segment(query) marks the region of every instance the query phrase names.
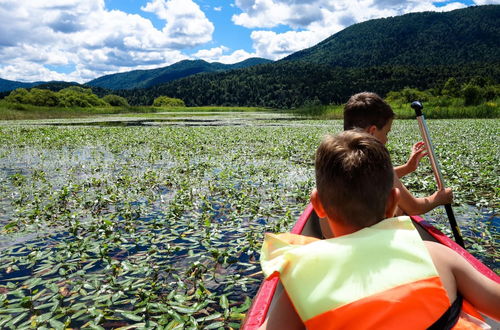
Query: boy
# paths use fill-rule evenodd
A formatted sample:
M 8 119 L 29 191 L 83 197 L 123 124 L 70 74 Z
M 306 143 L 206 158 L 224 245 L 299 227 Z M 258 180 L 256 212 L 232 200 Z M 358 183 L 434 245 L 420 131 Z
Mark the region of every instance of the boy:
M 385 145 L 388 139 L 387 135 L 390 131 L 392 126 L 392 122 L 395 115 L 391 107 L 375 93 L 364 92 L 352 95 L 344 108 L 344 130 L 349 130 L 355 128 L 360 128 L 372 135 Z M 427 154 L 423 142 L 418 142 L 412 148 L 412 152 L 409 159 L 405 165 L 395 167 L 394 186 L 400 189 L 400 200 L 398 204 L 399 208 L 398 214 L 416 215 L 423 214 L 431 210 L 437 206 L 451 203 L 453 196 L 450 188 L 439 190 L 430 196 L 418 198 L 414 197 L 402 183 L 399 179 L 405 175 L 415 171 L 418 166 L 420 159 Z
M 388 151 L 381 142 L 367 133 L 357 130 L 348 130 L 338 135 L 326 137 L 317 150 L 315 163 L 316 175 L 316 188 L 311 195 L 311 201 L 318 216 L 326 218 L 336 238 L 324 240 L 289 234 L 266 234 L 261 255 L 261 263 L 264 274 L 268 277 L 277 272 L 290 300 L 305 326 L 311 329 L 417 329 L 459 327 L 485 325 L 482 321 L 461 311 L 462 299 L 458 291 L 479 310 L 500 320 L 500 285 L 482 275 L 456 253 L 446 247 L 434 242 L 423 242 L 408 216 L 393 218 L 400 195 L 399 189 L 392 186 L 394 173 Z M 291 324 L 275 321 L 271 317 L 264 326 L 268 328 L 293 328 Z

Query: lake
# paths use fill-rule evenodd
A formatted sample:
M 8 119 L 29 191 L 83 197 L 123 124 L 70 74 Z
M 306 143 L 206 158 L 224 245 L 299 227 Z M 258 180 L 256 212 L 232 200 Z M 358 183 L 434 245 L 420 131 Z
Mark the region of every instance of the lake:
M 341 121 L 298 120 L 284 114 L 264 113 L 165 113 L 150 115 L 63 120 L 0 122 L 0 129 L 0 288 L 0 327 L 96 327 L 157 326 L 197 328 L 238 327 L 262 279 L 258 261 L 263 232 L 288 231 L 306 206 L 314 182 L 313 156 L 322 136 L 342 130 Z M 455 191 L 455 213 L 470 251 L 498 273 L 499 183 L 499 120 L 435 120 L 428 123 L 447 185 Z M 412 144 L 420 139 L 416 121 L 396 120 L 387 144 L 396 165 L 405 162 Z M 417 196 L 434 192 L 435 185 L 428 161 L 424 160 L 418 170 L 402 180 Z M 450 232 L 443 209 L 438 208 L 424 217 L 446 233 Z

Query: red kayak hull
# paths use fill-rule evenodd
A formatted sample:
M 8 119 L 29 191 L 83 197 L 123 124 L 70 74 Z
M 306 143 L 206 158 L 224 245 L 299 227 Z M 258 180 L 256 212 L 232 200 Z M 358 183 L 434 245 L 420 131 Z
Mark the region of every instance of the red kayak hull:
M 250 330 L 259 328 L 265 321 L 279 282 L 279 276 L 273 276 L 263 281 L 255 297 L 242 325 L 242 329 Z M 450 248 L 455 251 L 483 274 L 500 284 L 500 277 L 493 272 L 493 271 L 448 237 L 419 216 L 411 216 L 411 219 L 417 224 L 429 235 L 436 241 Z M 293 228 L 290 233 L 301 234 L 308 221 L 314 213 L 313 207 L 310 203 L 301 215 Z

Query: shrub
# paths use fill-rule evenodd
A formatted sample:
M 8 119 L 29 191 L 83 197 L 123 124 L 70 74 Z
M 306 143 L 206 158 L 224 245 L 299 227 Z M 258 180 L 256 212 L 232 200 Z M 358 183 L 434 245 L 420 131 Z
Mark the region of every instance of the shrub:
M 25 103 L 28 92 L 25 88 L 18 88 L 13 91 L 6 97 L 5 98 L 6 101 L 12 103 Z
M 397 102 L 408 103 L 412 102 L 416 100 L 424 101 L 428 101 L 431 97 L 428 92 L 418 90 L 418 89 L 406 87 L 402 90 L 398 92 L 392 91 L 388 93 L 386 98 L 388 102 Z
M 154 100 L 153 105 L 153 106 L 158 107 L 185 107 L 185 104 L 183 100 L 175 98 L 171 98 L 167 96 L 159 96 Z
M 59 99 L 56 93 L 50 90 L 44 89 L 32 88 L 27 96 L 26 96 L 28 104 L 40 106 L 46 106 L 53 107 L 59 105 Z
M 90 88 L 84 88 L 76 86 L 72 86 L 61 90 L 57 93 L 59 97 L 60 102 L 60 106 L 65 107 L 83 107 L 106 106 L 107 103 L 94 94 Z
M 113 94 L 108 94 L 110 95 L 106 95 L 101 99 L 110 105 L 113 106 L 129 106 L 128 101 L 123 97 Z
M 479 105 L 482 101 L 483 100 L 482 91 L 480 87 L 476 85 L 469 83 L 462 88 L 462 92 L 464 99 L 464 105 L 468 106 L 471 105 Z
M 7 102 L 14 103 L 18 103 L 34 105 L 39 106 L 46 106 L 53 107 L 59 105 L 59 99 L 57 93 L 45 89 L 33 88 L 29 91 L 23 88 L 21 88 L 13 91 L 5 98 Z
M 452 97 L 459 97 L 461 93 L 461 86 L 456 79 L 452 77 L 448 79 L 444 86 L 442 90 L 442 95 L 444 95 Z

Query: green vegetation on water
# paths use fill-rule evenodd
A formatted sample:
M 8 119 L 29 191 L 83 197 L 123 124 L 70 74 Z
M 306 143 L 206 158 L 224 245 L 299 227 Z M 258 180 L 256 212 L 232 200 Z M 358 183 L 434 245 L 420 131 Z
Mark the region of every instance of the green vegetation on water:
M 262 278 L 258 261 L 264 231 L 280 232 L 289 230 L 307 204 L 309 193 L 314 184 L 313 156 L 321 136 L 341 131 L 341 121 L 301 120 L 272 120 L 264 118 L 251 125 L 215 126 L 106 127 L 8 125 L 0 127 L 0 328 L 85 328 L 151 327 L 182 328 L 238 328 Z M 494 223 L 500 200 L 498 165 L 500 150 L 498 140 L 499 120 L 434 120 L 428 122 L 447 183 L 455 192 L 455 211 L 469 250 L 498 272 L 498 229 Z M 406 161 L 412 143 L 420 139 L 416 121 L 396 120 L 388 144 L 395 165 Z M 428 162 L 424 160 L 416 173 L 403 179 L 416 195 L 430 194 L 436 187 Z M 436 225 L 450 233 L 441 211 L 437 210 L 429 215 L 437 220 Z M 485 206 L 492 217 L 470 211 Z

